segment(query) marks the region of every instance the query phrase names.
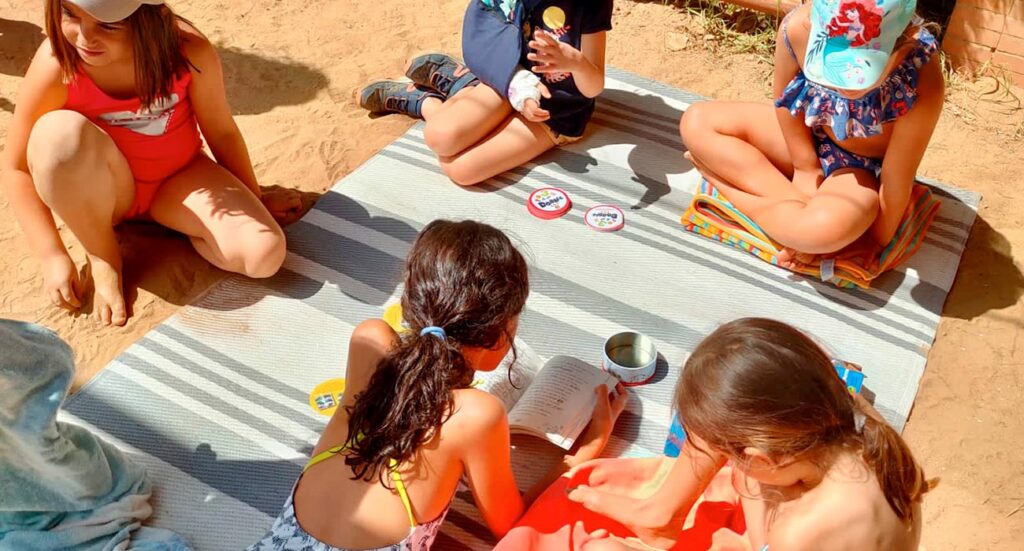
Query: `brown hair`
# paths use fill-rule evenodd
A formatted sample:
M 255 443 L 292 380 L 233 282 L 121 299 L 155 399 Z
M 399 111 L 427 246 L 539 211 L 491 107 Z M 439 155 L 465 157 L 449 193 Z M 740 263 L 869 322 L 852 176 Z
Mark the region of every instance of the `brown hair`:
M 837 374 L 829 356 L 806 334 L 784 323 L 764 318 L 744 318 L 723 325 L 702 341 L 687 360 L 677 388 L 676 403 L 685 430 L 700 437 L 711 447 L 733 458 L 741 458 L 746 447 L 758 448 L 774 458 L 795 457 L 816 460 L 827 457 L 828 452 L 843 448 L 857 450 L 876 476 L 889 505 L 902 521 L 912 521 L 914 506 L 933 485 L 925 476 L 905 442 L 891 426 L 866 414 L 863 428 L 858 430 L 854 414 L 863 414 Z
M 377 476 L 386 486 L 389 461 L 403 463 L 411 459 L 422 445 L 431 439 L 454 411 L 454 390 L 469 387 L 474 373 L 462 355 L 462 347 L 493 349 L 505 342 L 511 343 L 510 322 L 523 310 L 529 289 L 527 263 L 504 233 L 488 225 L 472 221 L 435 221 L 428 224 L 416 240 L 407 258 L 404 290 L 401 301 L 403 316 L 410 330 L 400 335 L 398 343 L 380 363 L 364 391 L 356 396 L 354 405 L 347 410 L 351 448 L 345 459 L 357 479 L 371 480 Z M 419 333 L 428 326 L 442 327 L 447 337 Z
M 137 96 L 143 106 L 152 106 L 159 98 L 169 96 L 174 79 L 192 68 L 183 50 L 183 37 L 178 25 L 182 22 L 191 26 L 188 21 L 175 14 L 165 5 L 142 5 L 123 21 L 129 34 L 133 52 Z M 76 50 L 64 37 L 61 25 L 63 14 L 62 0 L 47 0 L 45 7 L 45 25 L 53 53 L 60 66 L 63 80 L 68 83 L 73 80 L 81 60 Z

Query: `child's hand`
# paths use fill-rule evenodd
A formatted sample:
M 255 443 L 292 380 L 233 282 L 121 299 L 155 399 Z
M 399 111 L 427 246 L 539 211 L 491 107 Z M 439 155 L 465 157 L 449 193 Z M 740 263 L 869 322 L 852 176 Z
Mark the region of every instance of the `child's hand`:
M 527 55 L 527 59 L 535 63 L 533 71 L 539 73 L 571 73 L 578 69 L 580 61 L 585 58 L 581 52 L 568 44 L 560 41 L 551 33 L 539 29 L 534 32 L 534 38 L 528 43 L 528 47 L 534 51 Z
M 295 221 L 301 216 L 303 208 L 302 201 L 299 192 L 293 189 L 281 188 L 271 189 L 273 190 L 264 191 L 261 195 L 260 200 L 278 223 L 281 225 L 286 225 Z
M 54 305 L 72 311 L 78 311 L 81 307 L 80 295 L 81 284 L 78 272 L 74 263 L 66 253 L 50 255 L 42 260 L 42 267 L 44 282 L 44 292 Z
M 792 182 L 796 190 L 809 198 L 816 194 L 819 187 L 825 178 L 821 170 L 805 170 L 795 169 Z
M 532 99 L 528 99 L 523 103 L 523 108 L 521 112 L 528 121 L 539 123 L 550 119 L 550 112 L 541 108 L 538 101 Z M 543 98 L 551 98 L 550 92 L 543 83 L 538 83 L 537 88 Z
M 610 397 L 607 385 L 601 385 L 596 388 L 597 399 L 590 422 L 586 430 L 579 440 L 579 446 L 576 453 L 567 459 L 567 463 L 572 467 L 595 458 L 601 453 L 609 439 L 616 420 L 625 407 L 629 396 L 622 384 L 618 382 L 614 389 L 614 396 Z

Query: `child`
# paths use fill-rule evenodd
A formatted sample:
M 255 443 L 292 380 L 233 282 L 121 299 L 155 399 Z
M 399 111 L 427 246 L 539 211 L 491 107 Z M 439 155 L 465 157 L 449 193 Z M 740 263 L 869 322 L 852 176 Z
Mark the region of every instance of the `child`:
M 789 268 L 811 261 L 815 255 L 836 252 L 855 242 L 875 252 L 890 243 L 908 204 L 915 175 L 943 106 L 944 88 L 936 40 L 914 15 L 916 0 L 814 0 L 787 15 L 779 29 L 775 54 L 774 107 L 752 103 L 711 102 L 692 105 L 681 119 L 681 133 L 688 150 L 687 155 L 704 177 L 784 248 L 780 263 Z
M 460 480 L 467 481 L 483 518 L 496 536 L 504 535 L 525 509 L 510 468 L 510 436 L 506 412 L 498 398 L 470 387 L 475 371 L 493 371 L 510 349 L 528 293 L 528 275 L 525 260 L 502 232 L 478 222 L 434 221 L 423 230 L 408 255 L 401 307 L 410 330 L 400 335 L 382 320 L 368 320 L 357 326 L 350 340 L 346 392 L 281 514 L 265 538 L 249 549 L 253 551 L 365 549 L 428 550 L 442 523 Z M 549 483 L 566 469 L 600 454 L 627 397 L 621 386 L 612 400 L 603 384 L 598 390 L 592 420 L 577 450 L 545 480 Z
M 494 11 L 479 19 L 487 24 L 505 26 L 496 32 L 513 41 L 482 39 L 469 28 L 464 30 L 464 51 L 490 60 L 512 53 L 512 68 L 518 63 L 527 70 L 507 70 L 508 77 L 484 78 L 492 67 L 471 67 L 488 85 L 483 86 L 465 67 L 444 54 L 430 54 L 412 59 L 405 74 L 414 82 L 378 81 L 359 92 L 358 103 L 373 113 L 398 112 L 426 120 L 424 135 L 427 146 L 437 155 L 443 171 L 458 185 L 471 186 L 532 160 L 549 149 L 579 140 L 594 110 L 594 99 L 604 89 L 605 32 L 611 29 L 612 0 L 585 2 L 581 0 L 525 0 L 519 2 L 472 0 L 466 19 L 471 22 L 474 11 Z M 480 53 L 485 48 L 505 48 L 510 51 Z M 522 36 L 533 37 L 522 49 Z M 517 25 L 522 19 L 522 35 Z
M 128 320 L 121 285 L 122 260 L 113 226 L 124 220 L 151 220 L 188 235 L 198 253 L 218 268 L 255 277 L 270 277 L 280 268 L 285 254 L 285 238 L 274 217 L 284 217 L 297 207 L 298 196 L 275 195 L 263 201 L 247 151 L 226 100 L 220 62 L 212 44 L 186 21 L 176 15 L 160 0 L 45 0 L 45 15 L 48 40 L 40 46 L 24 79 L 0 169 L 0 180 L 30 247 L 42 263 L 45 291 L 54 304 L 73 311 L 82 307 L 82 285 L 53 220 L 56 213 L 84 246 L 94 287 L 93 312 L 104 324 L 122 325 Z M 202 152 L 200 129 L 216 162 Z
M 687 361 L 676 390 L 676 406 L 688 437 L 680 460 L 609 460 L 580 468 L 592 468 L 588 484 L 612 487 L 615 479 L 659 471 L 655 462 L 675 461 L 660 487 L 647 498 L 636 499 L 578 486 L 569 498 L 629 526 L 648 543 L 662 548 L 672 545 L 689 510 L 717 470 L 730 460 L 733 465 L 733 484 L 739 493 L 746 527 L 745 537 L 725 530 L 715 534 L 715 549 L 773 550 L 917 550 L 921 527 L 920 499 L 932 486 L 902 439 L 859 394 L 851 394 L 837 375 L 829 356 L 805 334 L 781 322 L 747 317 L 724 325 L 703 340 Z M 593 543 L 585 549 L 630 549 L 626 541 Z

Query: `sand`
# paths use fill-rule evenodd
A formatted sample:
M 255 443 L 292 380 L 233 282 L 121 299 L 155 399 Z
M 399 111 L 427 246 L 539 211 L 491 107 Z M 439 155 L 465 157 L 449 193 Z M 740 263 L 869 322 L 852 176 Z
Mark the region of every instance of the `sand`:
M 1024 98 L 1022 90 L 989 92 L 995 81 L 954 86 L 920 173 L 980 192 L 985 197 L 933 348 L 918 399 L 905 435 L 929 474 L 941 477 L 941 485 L 926 500 L 924 546 L 929 549 L 1019 549 L 1024 523 L 1024 455 L 1020 448 L 1024 419 L 1018 412 L 1024 390 L 1024 224 L 1013 213 L 1024 204 L 1019 172 L 1024 154 L 1024 120 L 1018 98 Z M 230 98 L 262 184 L 301 189 L 309 202 L 408 128 L 412 121 L 398 116 L 370 119 L 352 103 L 352 90 L 369 79 L 400 75 L 408 57 L 424 49 L 459 53 L 460 20 L 466 0 L 440 0 L 430 7 L 397 0 L 274 0 L 182 0 L 171 3 L 221 47 Z M 100 329 L 91 319 L 54 310 L 42 294 L 38 262 L 29 254 L 5 199 L 0 202 L 0 316 L 42 323 L 55 329 L 75 348 L 79 371 L 75 385 L 83 384 L 126 347 L 226 275 L 204 263 L 181 237 L 155 226 L 133 225 L 122 231 L 126 285 L 132 316 L 126 328 Z M 711 97 L 767 101 L 770 67 L 749 54 L 733 54 L 705 37 L 695 19 L 684 10 L 658 2 L 618 0 L 607 51 L 610 64 Z M 42 3 L 38 0 L 0 0 L 0 144 L 5 138 L 21 77 L 42 35 Z M 80 262 L 83 250 L 65 230 L 72 256 Z

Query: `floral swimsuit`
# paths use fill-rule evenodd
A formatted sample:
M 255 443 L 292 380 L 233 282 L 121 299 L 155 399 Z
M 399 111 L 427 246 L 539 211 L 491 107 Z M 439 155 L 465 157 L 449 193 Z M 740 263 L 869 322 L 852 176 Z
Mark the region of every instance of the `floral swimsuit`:
M 835 90 L 809 81 L 800 70 L 775 102 L 775 107 L 785 107 L 794 117 L 803 112 L 803 120 L 812 131 L 818 155 L 825 177 L 842 168 L 864 169 L 879 177 L 883 160 L 863 156 L 844 150 L 836 141 L 882 134 L 882 126 L 906 114 L 912 108 L 917 96 L 919 72 L 939 48 L 934 36 L 922 27 L 915 36 L 916 44 L 904 59 L 879 85 L 860 98 L 848 99 Z M 798 59 L 788 37 L 787 27 L 785 19 L 782 26 L 783 40 L 794 59 Z M 830 127 L 836 140 L 831 139 L 824 131 L 825 126 Z

